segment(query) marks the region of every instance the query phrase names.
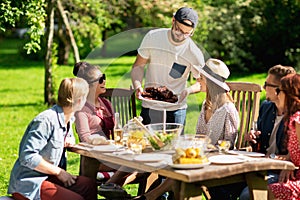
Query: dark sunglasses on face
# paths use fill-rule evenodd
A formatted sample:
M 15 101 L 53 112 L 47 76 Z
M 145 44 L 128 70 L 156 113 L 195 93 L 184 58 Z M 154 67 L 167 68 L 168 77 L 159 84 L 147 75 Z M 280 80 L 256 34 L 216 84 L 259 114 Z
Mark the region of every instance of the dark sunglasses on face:
M 281 89 L 277 87 L 275 90 L 277 95 L 279 95 L 279 94 L 282 90 Z
M 101 84 L 105 81 L 103 80 L 106 80 L 106 78 L 105 74 L 102 74 L 102 75 L 99 79 L 89 82 L 90 84 L 98 81 L 99 84 Z
M 98 82 L 100 83 L 98 84 L 102 84 L 104 81 L 105 79 L 106 81 L 106 77 L 105 74 L 101 74 L 103 75 L 100 77 Z
M 263 86 L 265 89 L 268 85 L 268 87 L 272 87 L 276 88 L 280 87 L 278 85 L 270 84 L 266 82 L 265 82 Z

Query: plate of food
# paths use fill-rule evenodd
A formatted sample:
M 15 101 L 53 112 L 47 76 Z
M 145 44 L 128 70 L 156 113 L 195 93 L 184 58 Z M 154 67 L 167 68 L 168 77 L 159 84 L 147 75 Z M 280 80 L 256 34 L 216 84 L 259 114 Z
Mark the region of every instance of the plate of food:
M 209 161 L 214 164 L 234 164 L 241 163 L 247 161 L 247 160 L 244 156 L 244 158 L 240 156 L 234 155 L 215 155 L 217 156 L 212 156 L 208 158 Z
M 208 152 L 217 152 L 218 150 L 218 149 L 215 145 L 211 144 L 207 144 L 206 147 L 205 151 Z
M 147 102 L 156 104 L 169 105 L 174 105 L 178 104 L 176 101 L 175 103 L 169 102 L 165 102 L 167 101 L 153 99 L 141 96 L 140 95 L 139 99 Z
M 180 169 L 192 169 L 201 168 L 205 166 L 210 164 L 210 162 L 205 155 L 201 155 L 201 150 L 202 149 L 190 147 L 192 148 L 187 148 L 185 149 L 181 148 L 177 148 L 176 147 L 175 152 L 172 157 L 173 163 L 169 165 L 173 168 Z
M 158 87 L 146 87 L 139 98 L 139 99 L 153 103 L 169 105 L 172 105 L 177 104 L 178 100 L 178 96 L 176 95 L 170 90 L 165 86 L 160 86 Z
M 263 153 L 253 152 L 243 151 L 233 150 L 229 150 L 228 153 L 236 155 L 241 155 L 253 157 L 263 157 L 266 155 Z
M 87 142 L 88 143 L 92 145 L 106 145 L 110 144 L 110 141 L 105 138 L 105 137 L 98 134 L 93 134 L 89 136 L 88 135 Z

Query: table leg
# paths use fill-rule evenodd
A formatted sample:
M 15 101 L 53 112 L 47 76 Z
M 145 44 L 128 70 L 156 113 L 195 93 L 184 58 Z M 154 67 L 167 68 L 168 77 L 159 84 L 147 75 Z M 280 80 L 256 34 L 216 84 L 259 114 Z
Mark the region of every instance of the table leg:
M 262 171 L 258 172 L 254 172 L 248 173 L 244 176 L 246 176 L 246 180 L 249 188 L 250 199 L 255 200 L 266 200 L 268 196 L 267 185 L 267 172 L 265 171 Z
M 179 200 L 202 200 L 202 195 L 204 192 L 207 199 L 208 200 L 212 199 L 211 198 L 206 187 L 202 185 L 195 183 L 189 183 L 181 182 L 180 187 Z M 177 199 L 176 196 L 175 199 Z
M 180 200 L 184 200 L 185 196 L 186 188 L 186 183 L 185 182 L 181 182 L 180 185 L 180 191 L 179 196 L 180 194 L 179 199 Z M 176 200 L 176 197 L 175 198 Z

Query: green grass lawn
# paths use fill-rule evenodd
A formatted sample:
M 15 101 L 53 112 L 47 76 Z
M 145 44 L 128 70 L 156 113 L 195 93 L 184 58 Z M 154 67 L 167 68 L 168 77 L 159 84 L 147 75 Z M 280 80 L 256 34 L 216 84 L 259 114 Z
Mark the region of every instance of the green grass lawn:
M 43 103 L 44 99 L 43 93 L 44 83 L 44 70 L 43 61 L 29 61 L 25 60 L 18 55 L 17 51 L 22 41 L 16 40 L 0 40 L 0 122 L 0 167 L 0 196 L 6 195 L 9 177 L 11 169 L 18 155 L 18 145 L 25 129 L 29 122 L 40 112 L 48 107 Z M 90 61 L 94 64 L 101 65 L 101 69 L 107 76 L 107 87 L 118 87 L 129 88 L 131 82 L 129 73 L 135 57 L 122 57 L 115 59 L 101 59 Z M 185 133 L 194 133 L 199 113 L 200 106 L 206 94 L 199 93 L 188 96 L 188 107 Z M 266 74 L 250 74 L 248 75 L 232 75 L 229 80 L 234 81 L 248 81 L 263 84 Z M 56 87 L 64 77 L 73 77 L 72 70 L 72 66 L 59 66 L 54 69 L 54 75 Z M 68 171 L 74 174 L 78 174 L 79 164 L 79 156 L 73 153 L 68 153 Z M 135 191 L 135 186 L 128 186 L 127 190 Z M 137 102 L 138 108 L 138 114 L 140 110 L 140 102 Z M 261 96 L 264 98 L 264 92 Z

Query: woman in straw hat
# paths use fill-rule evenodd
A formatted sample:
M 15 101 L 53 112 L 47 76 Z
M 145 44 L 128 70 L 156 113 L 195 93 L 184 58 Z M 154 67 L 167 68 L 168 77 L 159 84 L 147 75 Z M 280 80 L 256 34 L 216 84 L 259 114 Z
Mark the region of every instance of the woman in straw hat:
M 229 94 L 230 89 L 225 82 L 228 78 L 230 74 L 230 72 L 225 63 L 220 60 L 211 58 L 212 59 L 207 60 L 206 65 L 200 70 L 201 74 L 205 77 L 206 89 L 206 98 L 202 105 L 202 108 L 199 117 L 196 129 L 196 134 L 203 134 L 208 135 L 213 145 L 217 144 L 218 140 L 226 140 L 230 141 L 230 149 L 234 148 L 235 141 L 237 136 L 239 124 L 239 115 L 237 110 L 233 102 L 232 96 Z M 209 192 L 213 200 L 214 199 L 236 199 L 239 195 L 241 190 L 246 186 L 245 183 L 239 183 L 237 184 L 232 184 L 209 188 Z M 204 85 L 202 82 L 202 88 Z
M 238 113 L 233 103 L 233 101 L 228 91 L 230 90 L 228 86 L 225 81 L 228 77 L 230 73 L 226 65 L 220 60 L 211 58 L 207 60 L 206 64 L 200 71 L 203 77 L 201 84 L 202 91 L 207 91 L 206 99 L 199 118 L 197 126 L 197 133 L 205 133 L 210 132 L 207 130 L 214 130 L 214 135 L 210 135 L 212 142 L 216 143 L 220 139 L 226 139 L 231 140 L 232 148 L 237 134 L 239 119 Z M 145 200 L 156 199 L 165 192 L 172 191 L 174 195 L 174 199 L 179 199 L 180 186 L 179 182 L 171 178 L 167 178 L 164 182 L 157 187 L 151 191 L 141 196 L 134 198 L 136 200 Z M 243 188 L 244 184 L 240 187 Z
M 229 76 L 230 72 L 226 65 L 220 60 L 211 58 L 207 61 L 205 66 L 200 70 L 201 74 L 206 77 L 206 99 L 203 104 L 198 121 L 196 131 L 197 134 L 208 134 L 211 140 L 211 144 L 217 144 L 218 140 L 229 140 L 231 144 L 232 149 L 237 135 L 239 123 L 239 116 L 235 106 L 233 103 L 233 99 L 229 93 L 229 88 L 225 81 Z

